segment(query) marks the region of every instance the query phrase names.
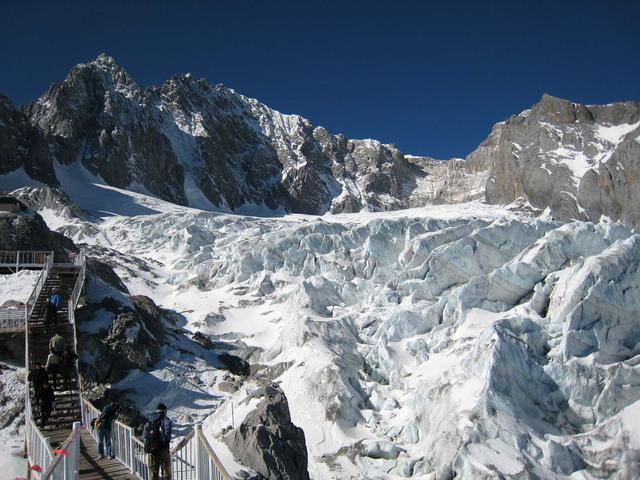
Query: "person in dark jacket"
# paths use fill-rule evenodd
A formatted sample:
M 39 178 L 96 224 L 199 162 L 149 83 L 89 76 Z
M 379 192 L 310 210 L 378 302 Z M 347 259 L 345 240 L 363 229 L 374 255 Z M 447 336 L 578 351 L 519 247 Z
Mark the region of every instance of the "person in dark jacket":
M 51 387 L 48 382 L 45 382 L 41 391 L 41 399 L 40 403 L 41 409 L 41 420 L 40 425 L 43 429 L 50 417 L 55 405 L 55 395 L 54 391 Z
M 30 370 L 28 377 L 30 384 L 34 391 L 34 400 L 35 398 L 34 406 L 39 409 L 40 407 L 43 386 L 48 380 L 48 375 L 46 371 L 40 362 L 35 362 L 34 368 Z
M 54 290 L 51 296 L 48 300 L 46 306 L 45 327 L 47 332 L 51 325 L 57 324 L 57 313 L 62 301 L 61 297 L 58 291 Z
M 112 399 L 103 409 L 98 419 L 99 422 L 98 435 L 99 440 L 98 447 L 99 458 L 104 458 L 105 456 L 110 459 L 114 458 L 112 450 L 111 435 L 112 425 L 118 414 L 119 407 L 116 399 Z
M 49 349 L 50 353 L 54 353 L 59 356 L 63 356 L 65 352 L 67 347 L 66 343 L 65 338 L 58 333 L 57 333 L 52 337 L 50 338 L 49 345 Z
M 64 381 L 66 390 L 71 390 L 72 383 L 76 370 L 76 360 L 79 358 L 73 349 L 73 347 L 69 346 L 63 358 L 62 371 L 64 374 Z
M 159 472 L 162 468 L 162 480 L 171 480 L 171 460 L 169 447 L 172 433 L 172 421 L 166 416 L 167 408 L 163 403 L 158 403 L 156 414 L 153 414 L 145 425 L 142 434 L 142 438 L 145 443 L 146 448 L 150 437 L 154 435 L 156 428 L 159 434 L 158 444 L 153 446 L 151 451 L 147 451 L 148 455 L 148 462 L 150 474 L 150 480 L 159 480 Z

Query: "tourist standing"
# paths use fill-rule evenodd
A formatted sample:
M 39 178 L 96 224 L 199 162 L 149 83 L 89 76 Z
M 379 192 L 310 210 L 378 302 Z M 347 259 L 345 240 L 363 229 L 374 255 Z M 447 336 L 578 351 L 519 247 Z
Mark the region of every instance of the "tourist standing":
M 159 472 L 162 468 L 162 480 L 171 480 L 171 461 L 169 448 L 172 431 L 172 422 L 167 416 L 167 406 L 160 402 L 157 407 L 157 411 L 151 417 L 144 427 L 142 436 L 144 441 L 145 451 L 148 455 L 148 462 L 151 476 L 149 480 L 159 480 Z
M 118 414 L 118 402 L 113 398 L 102 410 L 101 414 L 98 419 L 98 450 L 99 458 L 107 458 L 112 459 L 114 458 L 112 450 L 111 435 L 112 425 Z

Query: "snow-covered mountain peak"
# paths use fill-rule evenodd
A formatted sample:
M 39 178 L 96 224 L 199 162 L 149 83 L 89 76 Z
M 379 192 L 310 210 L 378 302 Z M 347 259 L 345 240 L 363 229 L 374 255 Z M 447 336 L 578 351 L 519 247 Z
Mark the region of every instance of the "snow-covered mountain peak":
M 398 209 L 435 203 L 477 200 L 508 204 L 520 199 L 539 210 L 549 209 L 549 216 L 560 220 L 609 218 L 640 225 L 637 191 L 626 187 L 628 174 L 639 169 L 634 132 L 640 119 L 640 103 L 629 102 L 606 105 L 582 105 L 545 94 L 536 105 L 495 125 L 487 139 L 463 161 L 435 162 L 402 154 L 394 145 L 372 140 L 353 140 L 331 132 L 298 115 L 282 113 L 220 84 L 214 86 L 189 74 L 176 75 L 160 85 L 141 90 L 127 72 L 106 54 L 92 62 L 74 67 L 63 82 L 53 86 L 26 110 L 26 119 L 10 104 L 0 114 L 6 126 L 3 158 L 10 158 L 0 169 L 3 174 L 21 168 L 36 181 L 57 186 L 55 163 L 68 165 L 79 161 L 88 172 L 115 187 L 149 192 L 165 200 L 212 210 L 316 213 Z

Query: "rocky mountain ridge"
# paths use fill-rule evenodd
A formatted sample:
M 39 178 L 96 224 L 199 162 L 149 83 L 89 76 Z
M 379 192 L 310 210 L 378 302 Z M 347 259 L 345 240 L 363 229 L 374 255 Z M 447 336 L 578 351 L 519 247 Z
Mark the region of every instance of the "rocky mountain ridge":
M 75 66 L 62 83 L 52 85 L 43 96 L 23 110 L 15 108 L 6 97 L 0 97 L 0 175 L 22 168 L 31 179 L 54 186 L 61 183 L 56 169 L 76 162 L 111 186 L 149 193 L 177 204 L 224 211 L 251 212 L 257 209 L 315 214 L 403 209 L 431 204 L 485 200 L 490 203 L 511 203 L 519 198 L 559 220 L 579 219 L 597 221 L 603 216 L 635 226 L 640 224 L 637 181 L 640 167 L 640 102 L 630 102 L 599 106 L 581 105 L 546 95 L 534 107 L 495 125 L 487 139 L 465 160 L 442 161 L 403 154 L 394 146 L 371 140 L 351 140 L 340 134 L 335 135 L 297 115 L 285 115 L 220 84 L 213 86 L 188 74 L 174 76 L 160 86 L 143 89 L 110 57 L 103 54 L 92 62 Z

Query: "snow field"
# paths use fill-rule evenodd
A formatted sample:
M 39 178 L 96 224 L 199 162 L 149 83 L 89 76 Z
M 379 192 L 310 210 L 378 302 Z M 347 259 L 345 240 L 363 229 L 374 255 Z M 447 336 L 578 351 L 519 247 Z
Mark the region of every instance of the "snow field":
M 299 215 L 273 219 L 220 215 L 175 207 L 152 214 L 109 217 L 92 225 L 99 232 L 89 240 L 109 256 L 133 293 L 149 295 L 161 306 L 182 313 L 191 331 L 201 331 L 222 342 L 238 342 L 259 349 L 250 359 L 271 369 L 288 397 L 293 421 L 305 430 L 312 478 L 490 478 L 531 474 L 546 478 L 596 478 L 612 476 L 617 470 L 637 475 L 637 407 L 640 399 L 638 306 L 639 237 L 620 224 L 560 223 L 519 217 L 501 208 L 474 203 L 377 214 L 360 214 L 317 217 Z M 129 388 L 143 410 L 161 397 L 184 423 L 205 416 L 204 429 L 231 470 L 238 467 L 216 435 L 231 423 L 230 402 L 234 404 L 236 426 L 251 409 L 251 381 L 232 394 L 216 391 L 215 360 L 189 358 L 170 348 L 151 374 L 132 374 L 117 386 Z M 187 369 L 199 389 L 179 379 Z M 89 230 L 76 223 L 77 233 Z M 158 394 L 150 401 L 148 391 Z

